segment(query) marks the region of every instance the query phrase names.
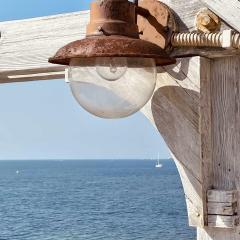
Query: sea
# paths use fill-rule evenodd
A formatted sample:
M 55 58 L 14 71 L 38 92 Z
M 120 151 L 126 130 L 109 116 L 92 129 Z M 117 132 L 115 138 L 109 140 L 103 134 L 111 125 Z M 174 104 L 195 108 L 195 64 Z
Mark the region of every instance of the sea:
M 196 239 L 195 229 L 189 227 L 183 189 L 177 170 L 173 161 L 169 160 L 162 160 L 163 168 L 155 168 L 156 162 L 151 160 L 88 160 L 74 161 L 70 160 L 48 161 L 21 161 L 0 161 L 0 240 L 142 240 L 192 240 Z

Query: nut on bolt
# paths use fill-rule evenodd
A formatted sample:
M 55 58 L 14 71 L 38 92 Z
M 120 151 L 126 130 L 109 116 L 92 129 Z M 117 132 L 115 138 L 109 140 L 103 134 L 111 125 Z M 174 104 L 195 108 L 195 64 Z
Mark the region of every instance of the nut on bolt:
M 219 30 L 221 25 L 221 21 L 220 18 L 208 9 L 206 8 L 204 8 L 199 11 L 196 16 L 196 21 L 195 26 L 196 24 L 196 30 L 202 32 L 206 33 L 210 33 L 215 32 Z

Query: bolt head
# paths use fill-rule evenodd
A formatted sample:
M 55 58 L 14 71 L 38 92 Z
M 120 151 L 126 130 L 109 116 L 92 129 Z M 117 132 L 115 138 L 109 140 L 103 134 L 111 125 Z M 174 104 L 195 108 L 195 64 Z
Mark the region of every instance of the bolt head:
M 204 8 L 205 9 L 201 9 L 196 16 L 196 21 L 195 26 L 196 24 L 196 30 L 200 32 L 209 33 L 218 31 L 220 28 L 221 23 L 220 18 L 208 9 Z

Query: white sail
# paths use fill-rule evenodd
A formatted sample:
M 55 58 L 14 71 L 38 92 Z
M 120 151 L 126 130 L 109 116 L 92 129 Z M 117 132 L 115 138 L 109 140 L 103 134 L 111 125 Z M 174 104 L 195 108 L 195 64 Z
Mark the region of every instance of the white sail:
M 161 168 L 162 166 L 162 164 L 160 164 L 160 154 L 158 153 L 157 165 L 156 163 L 155 167 L 157 168 Z

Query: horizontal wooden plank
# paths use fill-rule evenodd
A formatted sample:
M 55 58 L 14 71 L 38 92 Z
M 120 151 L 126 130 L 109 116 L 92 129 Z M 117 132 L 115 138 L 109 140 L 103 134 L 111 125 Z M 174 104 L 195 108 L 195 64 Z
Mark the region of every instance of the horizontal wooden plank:
M 172 57 L 181 58 L 179 57 L 196 56 L 201 56 L 212 59 L 212 58 L 216 58 L 232 56 L 240 55 L 240 50 L 238 49 L 229 49 L 219 48 L 201 47 L 183 47 L 179 48 L 175 48 L 171 54 Z
M 234 28 L 240 32 L 240 1 L 238 0 L 200 0 L 205 3 L 208 8 L 209 8 L 222 18 L 224 21 Z
M 36 80 L 55 79 L 64 77 L 61 73 L 65 69 L 62 67 L 53 65 L 48 63 L 48 58 L 55 54 L 55 53 L 59 48 L 68 43 L 75 40 L 84 38 L 86 26 L 89 21 L 89 11 L 83 11 L 81 12 L 71 13 L 25 20 L 4 22 L 0 23 L 1 38 L 0 45 L 0 82 L 7 82 Z M 26 74 L 26 77 L 21 77 Z
M 236 214 L 237 210 L 237 202 L 233 203 L 226 203 L 208 202 L 207 207 L 208 205 L 208 214 L 213 215 L 221 215 L 232 216 Z
M 222 228 L 234 228 L 239 225 L 239 217 L 237 216 L 230 216 L 212 215 L 208 215 L 208 225 L 209 227 Z
M 234 191 L 227 191 L 221 190 L 223 191 L 217 190 L 208 190 L 207 194 L 208 202 L 212 202 L 225 203 L 233 203 L 237 201 L 237 191 L 233 190 Z
M 205 227 L 207 228 L 198 228 L 197 231 L 197 239 L 200 240 L 237 240 L 239 239 L 239 235 L 237 230 L 236 232 L 235 229 L 231 229 L 217 228 Z

